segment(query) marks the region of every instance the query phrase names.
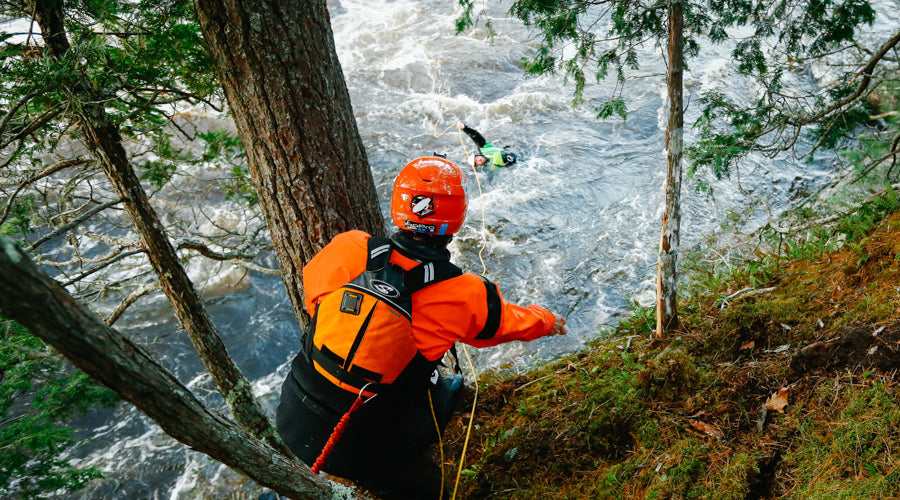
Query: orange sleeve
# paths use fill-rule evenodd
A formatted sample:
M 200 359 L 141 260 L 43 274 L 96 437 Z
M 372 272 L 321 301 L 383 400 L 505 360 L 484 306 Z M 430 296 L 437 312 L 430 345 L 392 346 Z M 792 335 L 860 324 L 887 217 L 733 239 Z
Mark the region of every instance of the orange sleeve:
M 425 357 L 432 360 L 440 358 L 457 340 L 476 347 L 488 347 L 516 340 L 529 341 L 550 333 L 555 325 L 555 316 L 545 308 L 535 305 L 524 307 L 512 304 L 504 300 L 494 284 L 474 274 L 466 274 L 428 287 L 413 295 L 413 329 L 417 346 Z
M 337 235 L 303 267 L 303 283 L 305 298 L 305 307 L 310 315 L 315 314 L 315 307 L 326 295 L 342 286 L 365 270 L 367 254 L 367 241 L 371 236 L 362 231 L 354 230 Z

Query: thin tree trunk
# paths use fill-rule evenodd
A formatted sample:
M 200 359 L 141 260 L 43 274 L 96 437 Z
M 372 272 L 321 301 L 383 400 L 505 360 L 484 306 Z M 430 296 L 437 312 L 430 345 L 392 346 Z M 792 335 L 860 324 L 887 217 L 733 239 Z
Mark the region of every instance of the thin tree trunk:
M 680 242 L 680 197 L 682 176 L 681 165 L 683 142 L 683 9 L 682 0 L 668 0 L 669 26 L 668 56 L 669 62 L 667 83 L 669 103 L 669 112 L 666 136 L 667 172 L 665 194 L 665 212 L 663 216 L 658 258 L 657 319 L 656 338 L 662 338 L 667 332 L 678 328 L 677 299 L 677 258 Z
M 76 366 L 151 417 L 168 435 L 250 477 L 262 485 L 291 498 L 331 499 L 331 486 L 327 481 L 311 473 L 308 468 L 285 456 L 219 414 L 208 409 L 186 388 L 145 351 L 105 324 L 103 320 L 85 309 L 56 283 L 37 269 L 26 254 L 10 238 L 0 237 L 0 314 L 16 321 L 63 354 Z
M 351 229 L 360 229 L 375 235 L 384 235 L 384 225 L 366 155 L 357 127 L 342 70 L 336 52 L 325 1 L 225 0 L 194 0 L 203 34 L 218 69 L 220 79 L 246 151 L 253 182 L 269 227 L 282 272 L 282 276 L 299 322 L 306 324 L 301 283 L 301 268 L 336 234 Z
M 150 261 L 160 281 L 162 289 L 171 301 L 175 313 L 223 396 L 236 421 L 252 434 L 283 450 L 287 451 L 252 392 L 252 387 L 230 357 L 203 305 L 200 297 L 180 263 L 178 257 L 129 162 L 118 127 L 108 117 L 103 104 L 107 96 L 94 89 L 86 79 L 74 77 L 66 90 L 81 119 L 81 127 L 88 145 L 100 159 L 107 177 L 122 200 Z M 40 0 L 35 3 L 35 15 L 51 57 L 60 58 L 69 50 L 63 19 L 62 2 L 49 0 Z M 78 74 L 74 67 L 73 74 Z

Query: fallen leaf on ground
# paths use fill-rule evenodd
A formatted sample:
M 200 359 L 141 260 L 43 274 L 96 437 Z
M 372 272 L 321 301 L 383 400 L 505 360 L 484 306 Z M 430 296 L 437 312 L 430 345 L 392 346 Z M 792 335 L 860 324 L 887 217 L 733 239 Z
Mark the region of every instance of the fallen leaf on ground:
M 765 405 L 767 409 L 784 413 L 784 409 L 788 404 L 788 388 L 781 388 L 777 393 L 773 393 L 771 397 L 766 401 Z
M 714 438 L 718 439 L 723 437 L 723 432 L 716 427 L 712 425 L 706 423 L 702 421 L 690 421 L 690 425 L 695 429 L 702 433 Z

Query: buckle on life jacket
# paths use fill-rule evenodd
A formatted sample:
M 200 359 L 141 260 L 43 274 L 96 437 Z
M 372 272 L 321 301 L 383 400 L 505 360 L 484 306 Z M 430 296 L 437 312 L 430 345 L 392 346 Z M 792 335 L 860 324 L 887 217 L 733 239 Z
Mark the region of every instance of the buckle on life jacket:
M 324 346 L 320 349 L 314 346 L 311 350 L 311 360 L 316 371 L 323 371 L 338 381 L 341 387 L 352 392 L 358 392 L 368 384 L 367 390 L 373 394 L 381 392 L 389 386 L 379 383 L 383 376 L 373 371 L 354 365 L 348 370 L 343 369 L 344 359 Z
M 369 370 L 357 365 L 353 365 L 346 372 L 357 375 L 368 381 L 367 383 L 372 383 L 377 384 L 382 380 L 383 376 L 382 374 Z M 338 367 L 342 367 L 346 361 L 337 354 L 331 351 L 327 346 L 323 346 L 322 349 L 315 349 Z M 343 373 L 346 370 L 340 369 Z

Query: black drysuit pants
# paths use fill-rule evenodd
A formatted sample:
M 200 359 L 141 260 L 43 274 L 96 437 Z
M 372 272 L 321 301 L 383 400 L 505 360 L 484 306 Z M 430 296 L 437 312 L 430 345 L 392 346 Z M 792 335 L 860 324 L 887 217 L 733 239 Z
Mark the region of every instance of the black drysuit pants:
M 441 377 L 436 385 L 429 388 L 435 411 L 433 416 L 427 393 L 424 389 L 418 394 L 386 394 L 373 397 L 352 414 L 348 425 L 321 469 L 330 474 L 348 479 L 386 500 L 399 499 L 411 500 L 416 499 L 438 500 L 441 489 L 441 470 L 428 455 L 429 447 L 438 440 L 438 426 L 442 433 L 453 410 L 455 395 L 450 389 L 450 379 Z M 339 420 L 349 408 L 356 396 L 336 387 L 334 397 L 324 401 L 312 396 L 299 381 L 318 374 L 303 373 L 300 378 L 292 371 L 283 383 L 280 403 L 276 415 L 277 428 L 283 440 L 310 467 L 319 456 Z

